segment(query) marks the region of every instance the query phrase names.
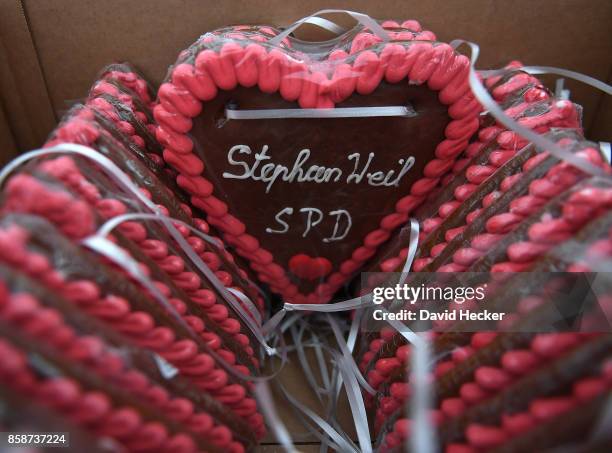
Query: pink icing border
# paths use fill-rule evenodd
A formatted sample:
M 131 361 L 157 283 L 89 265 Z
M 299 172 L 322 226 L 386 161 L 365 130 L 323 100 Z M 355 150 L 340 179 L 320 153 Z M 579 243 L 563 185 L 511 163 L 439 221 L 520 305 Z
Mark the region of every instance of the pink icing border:
M 469 139 L 479 127 L 478 116 L 481 108 L 469 89 L 467 77 L 469 64 L 467 57 L 455 53 L 450 45 L 419 41 L 407 46 L 392 42 L 386 43 L 379 55 L 371 50 L 360 51 L 352 63 L 337 64 L 331 79 L 321 72 L 309 70 L 303 78 L 283 77 L 294 72 L 308 69 L 305 64 L 292 59 L 278 49 L 267 50 L 254 41 L 243 47 L 233 41 L 227 41 L 218 52 L 206 48 L 195 57 L 195 65 L 182 63 L 172 68 L 169 82 L 163 84 L 158 91 L 158 103 L 154 108 L 154 115 L 159 125 L 156 136 L 164 148 L 164 160 L 180 172 L 176 182 L 191 194 L 192 203 L 206 212 L 210 223 L 219 228 L 229 244 L 236 247 L 239 254 L 247 258 L 261 281 L 268 283 L 273 291 L 294 303 L 323 303 L 369 259 L 394 230 L 406 222 L 411 211 L 424 201 L 427 194 L 452 167 L 459 154 L 466 148 Z M 426 83 L 430 89 L 439 91 L 439 101 L 447 106 L 451 120 L 445 130 L 445 138 L 435 149 L 435 158 L 426 164 L 423 177 L 412 184 L 410 192 L 396 203 L 395 212 L 383 217 L 378 228 L 365 237 L 362 245 L 354 250 L 351 258 L 346 261 L 309 295 L 301 294 L 288 278 L 285 269 L 275 262 L 272 254 L 261 246 L 256 238 L 248 234 L 244 224 L 228 212 L 228 206 L 213 194 L 213 184 L 203 176 L 204 164 L 193 151 L 193 142 L 188 134 L 192 127 L 192 118 L 198 116 L 205 102 L 214 98 L 218 89 L 230 90 L 239 85 L 251 87 L 257 84 L 262 91 L 270 93 L 278 92 L 287 101 L 298 101 L 301 108 L 332 107 L 356 92 L 363 95 L 371 94 L 384 78 L 392 84 L 408 78 L 412 82 Z M 331 52 L 329 59 L 335 60 L 348 56 L 342 49 Z

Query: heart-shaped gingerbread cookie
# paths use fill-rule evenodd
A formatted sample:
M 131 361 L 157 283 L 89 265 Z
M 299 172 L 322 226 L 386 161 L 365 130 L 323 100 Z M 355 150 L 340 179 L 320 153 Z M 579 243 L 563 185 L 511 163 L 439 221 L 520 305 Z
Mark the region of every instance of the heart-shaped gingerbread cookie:
M 190 194 L 193 205 L 205 211 L 211 224 L 222 232 L 226 241 L 248 260 L 261 281 L 286 300 L 295 303 L 320 303 L 328 301 L 339 287 L 347 282 L 408 217 L 440 183 L 441 178 L 449 172 L 478 126 L 479 106 L 468 87 L 469 61 L 447 44 L 435 42 L 430 32 L 422 32 L 414 21 L 407 21 L 404 28 L 396 23 L 383 23 L 385 37 L 359 26 L 335 40 L 315 46 L 289 37 L 276 44 L 277 31 L 267 27 L 233 27 L 207 34 L 182 54 L 159 91 L 154 113 L 159 125 L 156 138 L 164 145 L 164 159 L 180 172 L 176 182 Z

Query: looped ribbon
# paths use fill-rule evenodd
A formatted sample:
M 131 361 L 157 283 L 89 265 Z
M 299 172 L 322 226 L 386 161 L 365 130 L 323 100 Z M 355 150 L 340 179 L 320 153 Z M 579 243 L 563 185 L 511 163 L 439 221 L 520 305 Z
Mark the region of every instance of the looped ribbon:
M 339 25 L 334 22 L 324 18 L 315 16 L 314 15 L 307 18 L 302 24 L 308 24 L 318 26 L 318 27 L 331 32 L 337 35 L 340 35 L 346 32 L 346 29 Z
M 359 448 L 340 430 L 336 428 L 297 400 L 279 384 L 280 390 L 296 411 L 300 412 L 303 423 L 309 427 L 311 422 L 318 427 L 308 430 L 321 440 L 323 449 L 329 446 L 339 451 L 371 453 L 372 446 L 364 402 L 359 386 L 372 395 L 376 395 L 376 390 L 372 388 L 363 376 L 353 357 L 353 352 L 357 339 L 363 309 L 372 306 L 372 293 L 341 302 L 323 305 L 285 303 L 282 309 L 273 316 L 263 327 L 264 332 L 282 331 L 305 319 L 298 316 L 285 320 L 289 313 L 304 311 L 321 313 L 329 325 L 340 351 L 332 350 L 330 352 L 335 364 L 333 371 L 334 377 L 330 381 L 325 364 L 320 355 L 321 344 L 314 344 L 315 351 L 329 400 L 328 414 L 332 416 L 335 412 L 335 407 L 340 390 L 344 385 L 351 410 L 359 444 Z M 304 330 L 303 326 L 294 335 L 294 343 L 307 381 L 320 400 L 320 390 L 303 350 L 302 334 Z M 402 269 L 402 283 L 412 266 L 418 248 L 419 234 L 419 222 L 415 219 L 409 219 L 410 236 L 406 260 Z M 329 314 L 335 312 L 346 311 L 356 309 L 346 340 L 336 319 Z M 421 346 L 424 340 L 402 324 L 402 329 L 394 325 L 410 342 Z M 415 371 L 421 372 L 421 367 L 415 367 Z M 308 332 L 316 339 L 314 331 Z M 282 324 L 282 329 L 277 328 Z
M 316 25 L 320 25 L 320 20 L 319 16 L 323 14 L 346 14 L 352 17 L 359 23 L 370 30 L 385 42 L 389 41 L 390 37 L 381 25 L 373 18 L 365 14 L 343 9 L 324 9 L 314 13 L 295 22 L 284 30 L 279 34 L 268 41 L 270 45 L 277 46 L 292 33 L 305 23 L 313 23 Z M 340 28 L 334 23 L 329 21 L 325 21 L 323 27 L 326 28 L 332 24 L 334 25 L 334 32 Z
M 264 324 L 263 329 L 264 332 L 271 332 L 281 322 L 288 312 L 295 311 L 305 311 L 329 313 L 345 311 L 372 306 L 372 293 L 367 294 L 340 302 L 329 304 L 294 304 L 286 302 L 281 309 Z M 415 219 L 410 219 L 409 225 L 410 231 L 410 236 L 407 257 L 403 266 L 400 284 L 404 282 L 411 267 L 418 248 L 419 230 L 419 222 Z
M 474 95 L 486 110 L 498 121 L 509 129 L 515 132 L 538 147 L 548 152 L 561 160 L 565 161 L 586 173 L 590 175 L 609 178 L 607 174 L 600 168 L 592 164 L 585 159 L 575 155 L 547 138 L 523 126 L 505 114 L 480 81 L 475 65 L 479 56 L 480 48 L 477 44 L 461 39 L 456 39 L 449 44 L 456 49 L 465 43 L 471 50 L 470 60 L 469 85 Z M 522 69 L 533 74 L 542 74 L 547 73 L 560 75 L 577 80 L 601 90 L 608 95 L 612 94 L 612 86 L 588 76 L 572 71 L 556 68 L 541 66 L 529 66 Z
M 327 399 L 324 416 L 319 415 L 309 407 L 300 402 L 285 388 L 281 382 L 276 383 L 278 388 L 309 432 L 321 441 L 321 451 L 327 451 L 328 446 L 337 451 L 344 451 L 352 453 L 371 453 L 372 447 L 365 411 L 365 407 L 351 363 L 347 362 L 347 356 L 340 353 L 324 340 L 320 338 L 310 324 L 313 317 L 294 314 L 282 323 L 281 332 L 291 331 L 294 343 L 293 347 L 296 351 L 309 385 L 323 405 L 321 395 L 325 395 Z M 339 393 L 344 382 L 358 435 L 360 449 L 355 445 L 350 437 L 339 427 L 335 416 Z M 322 380 L 322 388 L 316 381 L 313 371 L 305 353 L 305 347 L 314 349 Z M 328 354 L 333 366 L 330 375 L 327 363 L 324 359 L 323 352 Z M 332 330 L 338 329 L 340 345 L 344 341 L 339 327 L 336 323 Z M 310 334 L 310 341 L 303 338 L 305 333 Z M 324 326 L 318 326 L 318 332 Z
M 371 440 L 367 420 L 367 416 L 362 395 L 359 390 L 360 385 L 370 394 L 375 395 L 376 391 L 366 381 L 359 370 L 353 358 L 353 345 L 349 346 L 348 341 L 343 338 L 340 330 L 335 319 L 329 313 L 325 315 L 331 327 L 342 354 L 335 353 L 340 375 L 339 383 L 344 383 L 349 403 L 355 422 L 355 427 L 359 443 L 362 453 L 367 453 L 371 452 Z M 339 385 L 336 392 L 339 393 Z
M 322 404 L 321 394 L 332 396 L 332 389 L 340 390 L 338 383 L 338 368 L 334 367 L 331 378 L 323 353 L 327 352 L 333 356 L 335 352 L 307 325 L 312 318 L 293 314 L 283 321 L 277 328 L 277 335 L 273 337 L 274 345 L 277 349 L 287 353 L 292 350 L 296 351 L 308 383 Z M 337 402 L 336 398 L 330 398 L 328 404 L 328 415 L 327 420 L 321 417 L 308 407 L 301 403 L 286 390 L 281 381 L 276 381 L 275 385 L 294 410 L 296 414 L 311 434 L 320 439 L 323 445 L 332 447 L 336 451 L 359 452 L 347 434 L 335 427 L 334 420 L 335 408 Z M 270 428 L 279 442 L 287 452 L 294 453 L 298 451 L 294 446 L 289 433 L 276 411 L 267 382 L 256 382 L 254 389 L 255 396 Z M 313 348 L 320 370 L 323 382 L 323 389 L 318 385 L 311 367 L 305 353 L 306 348 Z M 284 345 L 283 336 L 289 330 L 295 342 L 290 346 Z M 310 340 L 302 338 L 304 333 L 310 334 Z M 280 348 L 275 345 L 279 342 L 283 344 Z M 351 384 L 353 388 L 358 390 L 358 386 Z M 312 427 L 311 422 L 316 426 Z
M 102 230 L 111 230 L 121 222 L 144 215 L 147 219 L 161 222 L 173 238 L 194 264 L 205 276 L 230 306 L 234 309 L 261 344 L 268 355 L 272 355 L 277 352 L 266 343 L 261 327 L 261 318 L 256 308 L 246 295 L 236 296 L 237 292 L 230 292 L 196 253 L 174 225 L 174 223 L 181 223 L 203 239 L 212 244 L 217 245 L 213 238 L 188 225 L 164 215 L 154 203 L 145 196 L 126 174 L 109 159 L 93 149 L 82 145 L 67 143 L 43 149 L 32 151 L 18 157 L 9 163 L 0 173 L 0 188 L 8 176 L 20 166 L 31 159 L 56 154 L 75 154 L 89 159 L 104 169 L 107 173 L 120 187 L 150 210 L 153 214 L 127 214 L 118 219 L 112 219 L 102 226 Z M 127 263 L 127 255 L 99 234 L 84 240 L 84 244 L 90 247 L 95 247 L 97 252 L 104 253 L 107 249 L 117 264 Z M 143 284 L 147 284 L 134 266 L 126 264 L 129 272 Z M 249 314 L 238 301 L 237 296 L 248 308 Z M 161 300 L 158 293 L 155 297 L 165 306 L 165 302 Z

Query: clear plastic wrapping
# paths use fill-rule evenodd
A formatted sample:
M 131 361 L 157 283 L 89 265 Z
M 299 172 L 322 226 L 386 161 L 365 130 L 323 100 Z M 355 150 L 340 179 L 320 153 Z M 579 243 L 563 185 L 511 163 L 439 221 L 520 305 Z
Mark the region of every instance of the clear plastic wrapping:
M 455 350 L 451 358 L 439 363 L 436 369 L 437 379 L 435 408 L 428 414 L 446 451 L 511 451 L 543 450 L 561 445 L 579 445 L 587 450 L 598 446 L 599 441 L 590 439 L 592 427 L 600 421 L 606 408 L 606 398 L 612 385 L 610 370 L 612 338 L 609 334 L 591 337 L 562 334 L 537 335 L 531 338 L 511 337 L 512 342 L 484 333 L 480 336 L 474 335 L 470 344 Z M 392 416 L 378 416 L 380 431 L 378 452 L 403 451 L 402 446 L 411 434 L 411 420 L 397 410 Z M 408 383 L 398 382 L 389 386 L 390 396 L 384 398 L 387 407 L 402 407 L 406 395 L 410 392 Z
M 114 63 L 103 68 L 97 76 L 98 81 L 105 81 L 122 87 L 132 94 L 138 97 L 138 100 L 148 107 L 152 106 L 157 88 L 153 86 L 141 72 L 128 62 Z
M 599 397 L 610 390 L 609 362 L 612 358 L 612 346 L 606 319 L 610 319 L 612 286 L 607 274 L 610 270 L 612 219 L 609 206 L 610 181 L 595 178 L 583 181 L 555 198 L 496 244 L 481 258 L 467 268 L 466 272 L 489 270 L 498 277 L 489 281 L 487 306 L 504 303 L 506 309 L 513 307 L 511 315 L 498 324 L 498 331 L 463 332 L 457 324 L 428 335 L 433 351 L 432 371 L 435 399 L 431 417 L 443 444 L 463 443 L 465 447 L 487 447 L 523 448 L 530 442 L 542 442 L 537 449 L 563 442 L 583 441 L 583 433 L 603 415 L 604 405 Z M 372 402 L 381 451 L 389 451 L 401 445 L 410 435 L 410 421 L 403 414 L 411 394 L 410 370 L 414 347 L 390 328 L 369 341 L 361 361 L 362 371 L 378 393 Z M 541 317 L 548 305 L 559 303 L 559 291 L 574 291 L 575 287 L 558 287 L 569 281 L 559 271 L 572 273 L 601 272 L 595 305 L 601 312 L 578 309 L 585 332 L 567 331 L 547 333 Z M 567 427 L 562 437 L 542 437 L 536 433 L 550 429 L 549 418 L 567 417 L 566 412 L 582 422 Z M 434 274 L 414 274 L 407 279 L 409 285 L 417 285 L 419 278 L 434 279 Z M 514 431 L 513 418 L 530 421 Z M 488 431 L 497 433 L 489 439 L 485 435 Z M 462 304 L 460 308 L 467 309 L 469 304 Z M 560 401 L 564 403 L 561 407 L 554 405 Z M 547 307 L 556 312 L 557 306 Z
M 169 216 L 188 223 L 207 233 L 215 235 L 215 230 L 205 221 L 201 218 L 201 214 L 190 206 L 183 192 L 175 183 L 164 167 L 159 165 L 148 157 L 141 148 L 127 140 L 125 134 L 118 129 L 92 106 L 77 106 L 67 113 L 61 124 L 53 133 L 46 145 L 47 147 L 66 142 L 80 144 L 92 147 L 113 161 L 118 167 L 132 178 L 158 206 L 165 213 Z M 237 269 L 239 264 L 241 268 L 240 258 L 238 264 L 225 263 L 226 268 L 230 268 L 235 281 L 244 288 L 251 286 L 246 280 L 246 275 L 242 269 Z M 261 309 L 263 302 L 258 294 L 254 294 L 252 287 L 249 294 Z M 229 254 L 227 250 L 219 256 L 224 261 L 235 261 L 234 256 Z
M 534 213 L 547 201 L 571 187 L 587 175 L 568 164 L 544 153 L 539 153 L 532 145 L 513 153 L 497 167 L 477 164 L 468 166 L 465 175 L 457 175 L 449 185 L 451 194 L 444 192 L 439 194 L 437 202 L 454 195 L 455 200 L 435 204 L 440 207 L 435 213 L 421 220 L 422 229 L 420 245 L 412 269 L 417 272 L 448 270 L 467 270 L 468 258 L 453 254 L 466 245 L 466 238 L 478 231 L 483 233 L 474 245 L 476 250 L 471 258 L 473 262 L 494 244 L 495 239 L 508 232 L 525 218 Z M 583 155 L 598 166 L 609 168 L 596 144 L 582 141 L 573 131 L 556 130 L 547 136 L 578 155 Z M 387 245 L 386 254 L 370 266 L 372 270 L 392 271 L 400 269 L 406 259 L 407 249 L 403 244 L 396 243 Z M 455 265 L 447 264 L 451 255 L 455 261 Z M 484 154 L 484 158 L 492 158 Z
M 157 138 L 164 148 L 164 160 L 180 173 L 176 182 L 191 195 L 191 203 L 206 212 L 208 221 L 223 233 L 223 238 L 248 260 L 260 279 L 288 303 L 326 303 L 343 284 L 347 283 L 408 218 L 451 169 L 479 125 L 480 106 L 469 91 L 467 80 L 469 61 L 447 44 L 432 41 L 435 37 L 411 20 L 403 27 L 391 21 L 379 28 L 360 25 L 330 42 L 309 44 L 265 27 L 230 27 L 206 34 L 182 54 L 159 89 L 154 115 L 158 123 Z
M 135 145 L 144 151 L 149 159 L 164 170 L 170 177 L 175 178 L 176 174 L 164 165 L 162 154 L 163 149 L 155 137 L 156 124 L 152 112 L 151 92 L 146 83 L 130 66 L 124 64 L 107 66 L 101 73 L 98 80 L 91 87 L 85 104 L 107 119 Z M 72 114 L 68 113 L 67 118 Z
M 128 336 L 136 345 L 150 349 L 167 360 L 192 380 L 198 389 L 208 392 L 240 416 L 245 417 L 255 432 L 262 434 L 263 421 L 257 410 L 255 402 L 249 395 L 249 385 L 237 375 L 257 375 L 257 361 L 244 344 L 249 338 L 239 334 L 237 320 L 229 318 L 227 310 L 223 305 L 221 310 L 216 309 L 219 304 L 212 291 L 204 290 L 197 295 L 189 296 L 169 278 L 167 274 L 130 241 L 122 239 L 123 235 L 116 233 L 114 238 L 118 245 L 140 264 L 142 270 L 165 298 L 165 305 L 156 300 L 147 289 L 131 282 L 123 270 L 101 262 L 101 258 L 72 244 L 42 219 L 32 217 L 18 218 L 4 219 L 5 243 L 13 246 L 3 247 L 3 260 L 36 278 L 51 289 L 60 293 L 84 310 L 90 310 L 94 316 L 99 316 L 113 328 Z M 70 198 L 67 193 L 27 175 L 20 175 L 12 189 L 23 189 L 22 179 L 28 183 L 27 192 L 46 205 L 46 219 L 57 221 L 62 217 L 79 218 L 86 222 L 92 220 L 93 214 L 82 200 Z M 54 265 L 49 271 L 40 275 L 27 267 L 28 261 L 15 262 L 14 253 L 21 246 L 20 256 L 41 254 Z M 10 208 L 11 190 L 9 186 L 7 204 Z M 21 210 L 32 207 L 24 203 L 20 203 Z M 68 234 L 74 225 L 72 220 L 68 225 Z M 28 253 L 28 247 L 34 247 L 34 251 Z M 31 210 L 41 216 L 41 211 Z M 145 231 L 141 226 L 137 231 Z
M 158 363 L 159 357 L 136 347 L 124 336 L 85 312 L 74 308 L 71 302 L 40 286 L 24 276 L 0 266 L 0 284 L 4 291 L 0 322 L 4 344 L 3 351 L 22 356 L 24 381 L 8 385 L 23 396 L 35 386 L 35 401 L 50 410 L 58 412 L 85 430 L 91 430 L 94 435 L 111 438 L 123 448 L 136 449 L 140 442 L 151 442 L 151 448 L 168 449 L 179 451 L 245 451 L 254 440 L 240 419 L 227 414 L 223 407 L 208 395 L 199 393 L 185 378 L 166 374 Z M 125 434 L 113 428 L 113 419 L 120 419 L 122 414 L 126 418 Z M 17 370 L 6 367 L 2 375 L 5 385 L 11 374 L 14 379 Z M 38 255 L 38 266 L 42 268 L 42 255 Z M 146 440 L 145 432 L 151 433 L 151 439 Z M 34 260 L 32 253 L 26 260 Z
M 515 166 L 511 160 L 482 184 L 481 190 L 475 192 L 443 222 L 421 243 L 412 269 L 419 272 L 497 271 L 502 272 L 514 272 L 528 269 L 536 259 L 560 241 L 570 239 L 573 234 L 566 228 L 564 236 L 550 236 L 548 246 L 533 246 L 523 243 L 516 244 L 510 253 L 514 259 L 513 263 L 496 263 L 506 251 L 502 244 L 521 242 L 517 234 L 524 234 L 529 226 L 539 219 L 547 202 L 554 206 L 560 203 L 553 197 L 564 193 L 568 196 L 577 182 L 585 176 L 582 172 L 545 154 L 535 154 L 527 148 L 515 158 L 519 165 Z M 592 144 L 576 142 L 565 133 L 557 134 L 557 139 L 573 145 L 574 152 L 582 153 L 601 165 L 606 165 L 599 151 Z M 382 270 L 391 271 L 401 268 L 406 256 L 404 248 L 403 254 L 384 262 Z M 363 366 L 371 360 L 370 347 L 366 345 L 363 349 L 365 357 L 360 359 Z M 436 250 L 434 259 L 427 257 L 427 250 Z M 520 233 L 510 233 L 518 226 Z M 607 212 L 604 205 L 598 212 Z M 495 260 L 494 253 L 497 249 L 499 257 Z M 420 259 L 427 265 L 422 267 Z M 372 288 L 366 286 L 365 293 Z M 576 225 L 573 232 L 581 227 Z M 522 222 L 529 218 L 531 222 Z M 464 260 L 458 264 L 455 260 Z M 483 207 L 477 207 L 481 202 Z M 523 252 L 521 256 L 519 247 Z

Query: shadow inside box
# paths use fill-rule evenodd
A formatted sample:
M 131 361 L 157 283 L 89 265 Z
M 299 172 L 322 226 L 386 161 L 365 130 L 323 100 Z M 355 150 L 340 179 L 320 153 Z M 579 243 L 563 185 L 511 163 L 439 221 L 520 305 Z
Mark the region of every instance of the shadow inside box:
M 326 414 L 324 404 L 327 400 L 323 398 L 324 403 L 320 402 L 314 390 L 309 384 L 297 353 L 292 351 L 288 356 L 288 360 L 284 368 L 275 379 L 268 383 L 273 396 L 276 409 L 279 418 L 285 425 L 292 439 L 297 451 L 304 453 L 320 452 L 321 441 L 305 427 L 300 417 L 307 418 L 289 403 L 280 389 L 279 384 L 299 402 L 313 411 L 329 423 L 329 419 Z M 338 403 L 335 409 L 334 414 L 341 430 L 345 432 L 357 445 L 357 438 L 350 408 L 345 392 L 341 390 Z M 258 453 L 269 453 L 284 452 L 285 450 L 278 442 L 273 433 L 269 430 L 267 435 L 255 450 Z M 319 369 L 314 351 L 310 348 L 305 348 L 306 359 L 313 370 L 316 374 Z M 266 374 L 273 374 L 277 363 L 273 365 L 268 364 Z M 326 364 L 331 369 L 332 365 L 330 361 L 326 359 Z

